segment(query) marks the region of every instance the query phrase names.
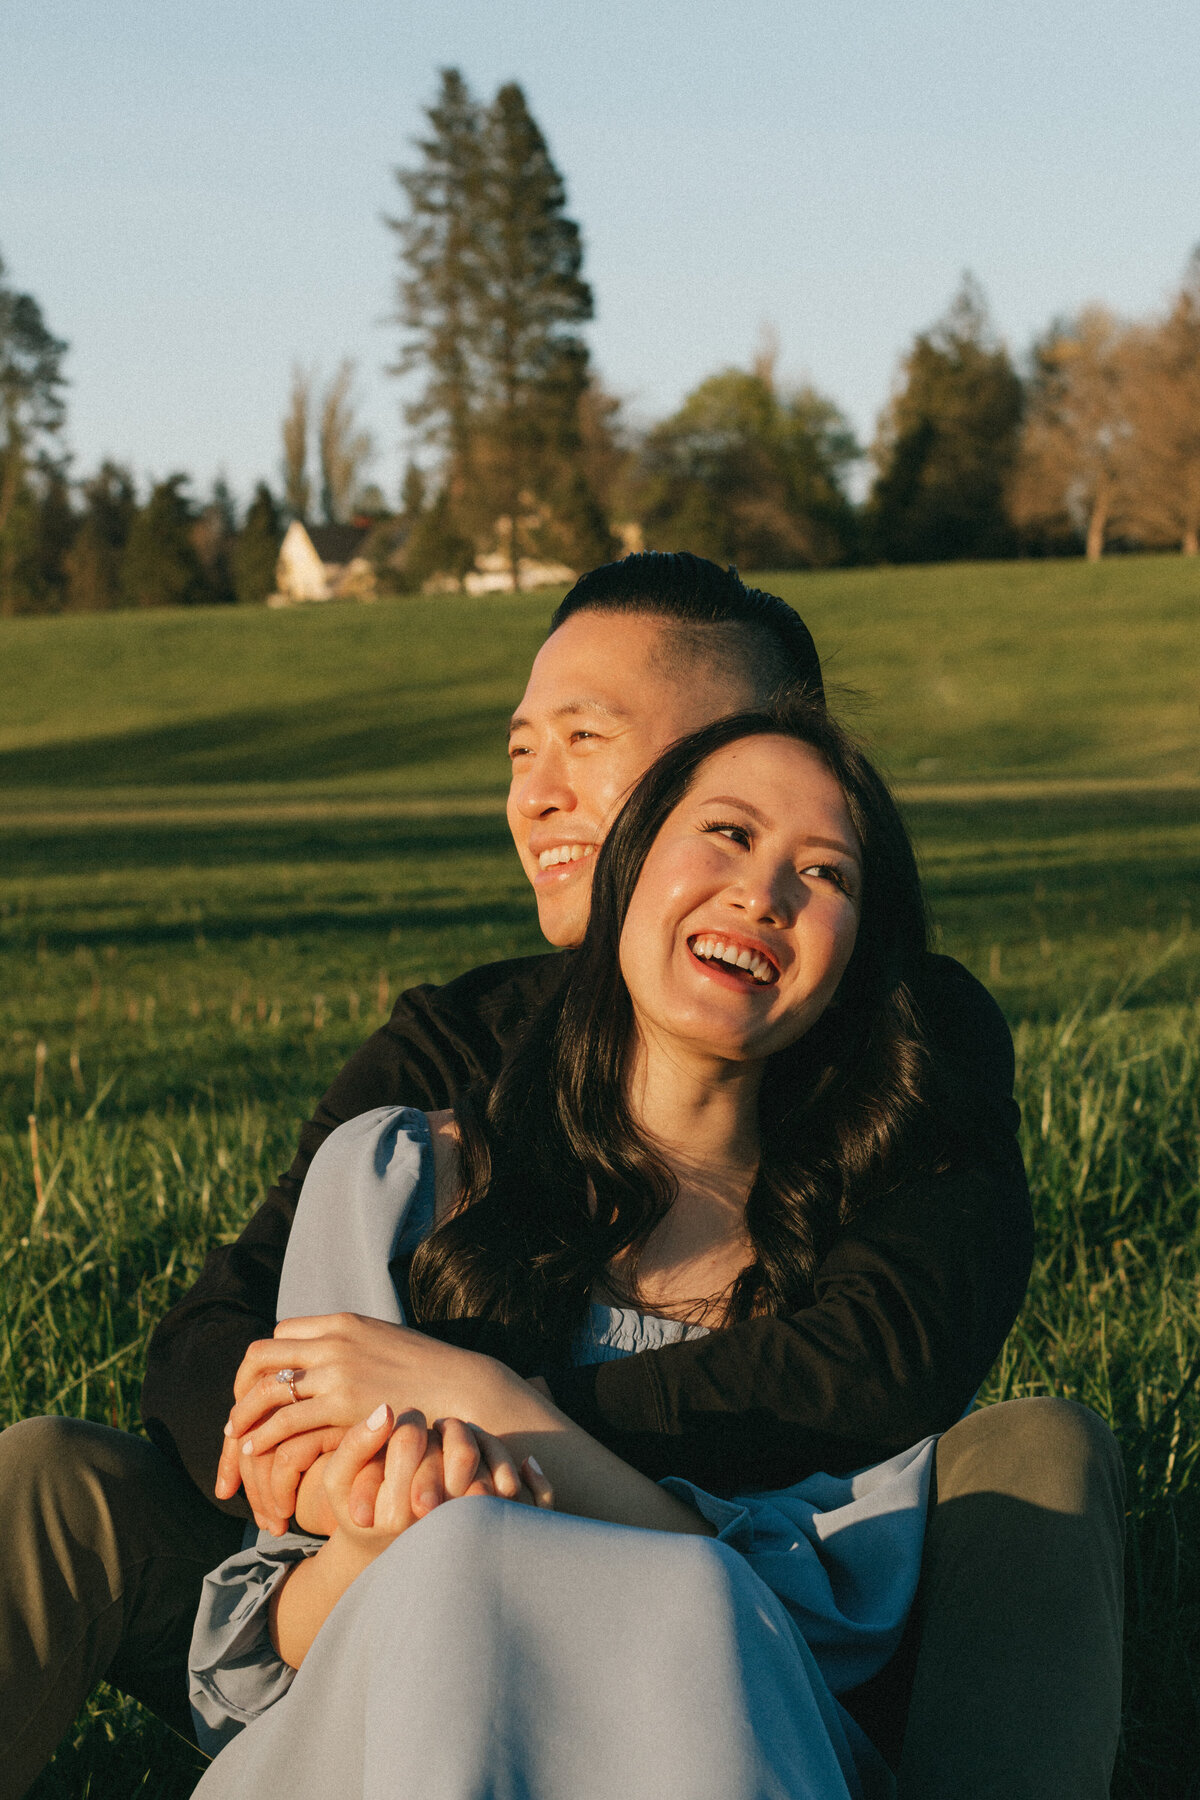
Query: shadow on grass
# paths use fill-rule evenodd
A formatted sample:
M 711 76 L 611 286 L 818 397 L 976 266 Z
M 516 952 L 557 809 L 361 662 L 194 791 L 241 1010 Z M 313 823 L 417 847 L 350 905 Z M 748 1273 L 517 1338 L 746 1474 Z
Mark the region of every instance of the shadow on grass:
M 42 832 L 26 828 L 0 830 L 0 860 L 6 878 L 32 880 L 55 876 L 112 874 L 134 870 L 232 869 L 262 864 L 343 864 L 349 867 L 387 860 L 420 864 L 424 859 L 511 853 L 511 842 L 503 815 L 462 814 L 447 800 L 444 812 L 418 819 L 356 819 L 312 821 L 215 822 L 211 824 L 140 823 L 136 826 L 87 825 L 73 830 Z
M 459 705 L 442 690 L 425 702 L 443 709 L 427 718 L 390 687 L 342 696 L 317 706 L 309 702 L 216 714 L 207 718 L 7 751 L 0 755 L 0 791 L 6 787 L 107 788 L 154 785 L 185 786 L 258 781 L 309 781 L 348 775 L 491 759 L 502 772 L 507 712 L 503 705 Z
M 0 945 L 11 949 L 34 943 L 49 950 L 112 948 L 194 947 L 199 937 L 210 947 L 242 944 L 267 937 L 283 941 L 330 933 L 376 939 L 396 932 L 469 930 L 484 928 L 529 930 L 533 904 L 528 900 L 457 901 L 441 897 L 383 905 L 347 901 L 346 906 L 305 907 L 232 912 L 226 915 L 206 911 L 202 918 L 185 921 L 156 921 L 49 928 L 40 920 L 24 931 L 19 920 L 0 930 Z

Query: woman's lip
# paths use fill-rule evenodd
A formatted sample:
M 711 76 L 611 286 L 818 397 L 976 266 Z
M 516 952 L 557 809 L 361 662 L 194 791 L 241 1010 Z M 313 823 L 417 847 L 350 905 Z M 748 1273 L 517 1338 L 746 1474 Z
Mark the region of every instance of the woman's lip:
M 777 984 L 782 975 L 782 968 L 778 955 L 767 948 L 763 941 L 724 929 L 708 929 L 688 933 L 687 943 L 694 959 L 706 965 L 723 962 L 726 967 L 739 967 L 742 973 L 748 972 L 745 964 L 731 963 L 724 957 L 705 957 L 698 954 L 697 945 L 707 942 L 724 950 L 735 949 L 738 955 L 747 954 L 755 961 L 766 965 L 771 972 L 770 978 L 758 985 L 772 986 Z
M 691 966 L 729 990 L 744 994 L 758 992 L 770 994 L 779 981 L 765 983 L 755 981 L 746 970 L 740 970 L 720 961 L 710 961 L 696 956 L 689 945 L 686 950 Z

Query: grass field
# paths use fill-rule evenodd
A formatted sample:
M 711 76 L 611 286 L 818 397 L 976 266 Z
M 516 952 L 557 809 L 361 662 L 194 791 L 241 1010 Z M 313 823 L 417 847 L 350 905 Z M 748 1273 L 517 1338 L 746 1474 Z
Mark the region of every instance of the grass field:
M 403 986 L 539 947 L 530 904 L 504 831 L 502 728 L 550 609 L 546 595 L 482 601 L 424 600 L 355 608 L 4 621 L 0 631 L 0 1229 L 5 1420 L 50 1409 L 132 1426 L 147 1328 L 192 1279 L 209 1241 L 235 1232 L 290 1155 L 298 1120 Z M 1087 1400 L 1115 1425 L 1125 1449 L 1130 1484 L 1129 1701 L 1116 1792 L 1125 1797 L 1200 1793 L 1194 1750 L 1200 1731 L 1200 941 L 1191 915 L 1200 867 L 1200 568 L 1166 558 L 779 577 L 776 586 L 809 618 L 833 682 L 903 789 L 943 945 L 989 982 L 1013 1025 L 1040 1252 L 1027 1307 L 988 1385 L 987 1397 L 1058 1391 Z M 197 1759 L 132 1706 L 102 1694 L 37 1788 L 38 1796 L 186 1795 Z

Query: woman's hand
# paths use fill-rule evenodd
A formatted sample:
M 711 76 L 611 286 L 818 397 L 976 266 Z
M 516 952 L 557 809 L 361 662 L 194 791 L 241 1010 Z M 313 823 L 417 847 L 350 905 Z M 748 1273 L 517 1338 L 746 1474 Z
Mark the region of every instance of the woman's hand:
M 297 1480 L 327 1445 L 314 1434 L 345 1430 L 364 1418 L 382 1395 L 396 1416 L 413 1409 L 428 1417 L 484 1415 L 496 1388 L 524 1384 L 495 1360 L 450 1346 L 408 1328 L 350 1314 L 281 1321 L 273 1338 L 250 1345 L 239 1371 L 215 1488 L 218 1499 L 230 1499 L 244 1478 L 256 1518 L 278 1521 L 288 1505 L 294 1507 Z M 276 1453 L 268 1469 L 251 1471 L 250 1458 L 266 1458 L 282 1444 L 303 1439 L 280 1460 Z M 295 1369 L 296 1400 L 276 1376 L 286 1368 Z
M 520 1471 L 502 1441 L 476 1427 L 453 1417 L 428 1428 L 422 1414 L 413 1410 L 396 1419 L 384 1403 L 365 1422 L 352 1428 L 324 1464 L 324 1489 L 336 1528 L 374 1555 L 420 1519 L 448 1500 L 470 1497 L 498 1497 L 547 1508 L 553 1507 L 553 1492 L 534 1459 L 527 1458 Z
M 390 1407 L 381 1403 L 368 1419 L 351 1427 L 336 1450 L 323 1457 L 319 1470 L 332 1525 L 329 1540 L 315 1556 L 297 1565 L 272 1598 L 270 1614 L 271 1637 L 283 1659 L 298 1668 L 327 1614 L 354 1579 L 404 1531 L 448 1500 L 477 1496 L 497 1496 L 547 1508 L 555 1504 L 552 1490 L 535 1459 L 527 1456 L 520 1471 L 503 1443 L 477 1427 L 452 1417 L 429 1429 L 423 1415 L 413 1410 L 396 1419 Z
M 413 1475 L 408 1500 L 408 1519 L 396 1528 L 402 1530 L 446 1500 L 469 1497 L 498 1497 L 547 1508 L 554 1507 L 553 1490 L 536 1460 L 528 1456 L 519 1467 L 502 1440 L 458 1418 L 448 1418 L 428 1430 L 425 1449 Z M 396 1433 L 416 1421 L 424 1428 L 423 1415 L 411 1411 L 398 1422 L 385 1450 L 360 1463 L 350 1482 L 344 1510 L 350 1521 L 360 1527 L 379 1529 L 387 1518 L 397 1516 L 393 1500 L 388 1501 L 388 1462 Z M 328 1477 L 332 1471 L 334 1483 L 341 1483 L 347 1440 L 327 1461 L 325 1486 L 331 1513 L 340 1525 L 342 1516 Z

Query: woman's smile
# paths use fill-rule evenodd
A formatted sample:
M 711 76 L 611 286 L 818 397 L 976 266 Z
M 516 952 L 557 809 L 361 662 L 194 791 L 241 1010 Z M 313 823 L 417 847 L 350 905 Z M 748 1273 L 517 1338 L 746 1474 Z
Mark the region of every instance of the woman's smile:
M 735 986 L 743 988 L 749 983 L 762 987 L 774 985 L 779 979 L 780 970 L 774 959 L 762 948 L 729 933 L 703 933 L 689 938 L 688 943 L 692 955 L 708 975 L 734 981 Z
M 792 738 L 763 735 L 736 741 L 711 755 L 660 831 L 645 860 L 621 933 L 620 963 L 641 1030 L 723 1058 L 758 1060 L 802 1036 L 829 1004 L 852 953 L 857 933 L 862 855 L 840 786 L 816 750 Z

